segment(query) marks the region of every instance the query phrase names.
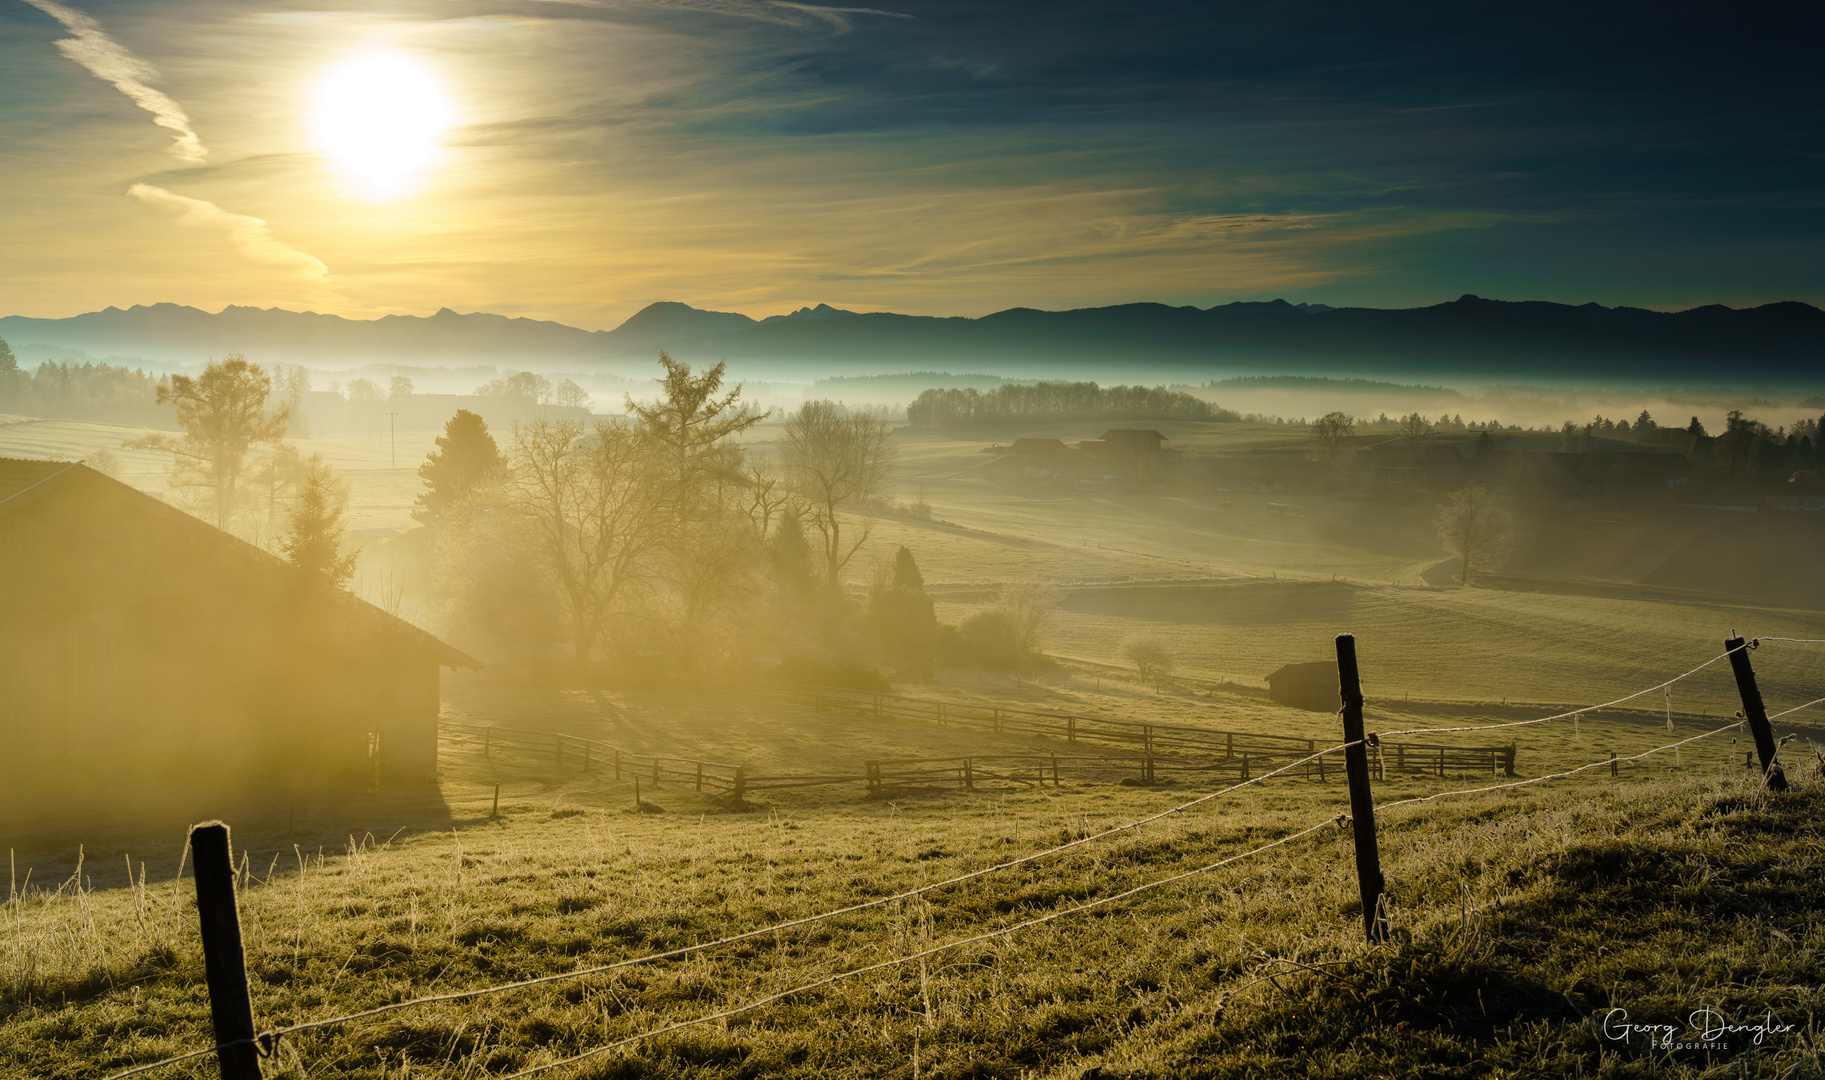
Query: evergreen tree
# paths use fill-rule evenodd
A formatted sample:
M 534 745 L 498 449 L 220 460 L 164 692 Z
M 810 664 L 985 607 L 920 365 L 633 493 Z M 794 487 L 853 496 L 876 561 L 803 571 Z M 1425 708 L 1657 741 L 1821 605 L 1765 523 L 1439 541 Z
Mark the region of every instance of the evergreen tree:
M 924 589 L 922 575 L 910 550 L 902 545 L 896 553 L 891 572 L 871 593 L 869 607 L 883 651 L 893 656 L 915 658 L 928 655 L 935 645 L 938 629 L 933 601 Z
M 445 433 L 436 439 L 437 450 L 432 451 L 418 471 L 427 488 L 417 498 L 413 519 L 430 526 L 437 525 L 454 502 L 501 466 L 501 456 L 484 420 L 473 412 L 459 409 L 445 427 Z
M 354 572 L 359 556 L 357 552 L 342 553 L 347 530 L 343 515 L 346 497 L 320 456 L 313 455 L 300 485 L 299 494 L 290 514 L 288 533 L 280 546 L 293 565 L 337 588 L 344 588 Z

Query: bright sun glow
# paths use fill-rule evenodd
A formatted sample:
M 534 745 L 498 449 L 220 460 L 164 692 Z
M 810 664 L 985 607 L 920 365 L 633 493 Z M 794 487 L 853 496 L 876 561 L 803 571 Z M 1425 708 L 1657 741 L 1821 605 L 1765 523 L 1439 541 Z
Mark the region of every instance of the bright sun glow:
M 329 152 L 358 193 L 368 198 L 383 200 L 401 197 L 416 188 L 440 154 L 442 137 L 455 120 L 456 110 L 435 73 L 413 59 L 391 52 L 374 52 L 350 59 L 330 69 L 319 82 L 315 96 L 314 129 L 316 144 Z

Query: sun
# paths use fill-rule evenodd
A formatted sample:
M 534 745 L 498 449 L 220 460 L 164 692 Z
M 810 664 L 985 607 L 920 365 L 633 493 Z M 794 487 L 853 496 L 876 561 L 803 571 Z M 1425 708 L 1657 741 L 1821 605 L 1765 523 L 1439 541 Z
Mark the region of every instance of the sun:
M 330 156 L 358 195 L 378 201 L 394 200 L 417 189 L 440 156 L 442 138 L 456 120 L 456 109 L 435 73 L 416 60 L 394 52 L 363 53 L 328 69 L 317 84 L 312 112 L 315 144 Z

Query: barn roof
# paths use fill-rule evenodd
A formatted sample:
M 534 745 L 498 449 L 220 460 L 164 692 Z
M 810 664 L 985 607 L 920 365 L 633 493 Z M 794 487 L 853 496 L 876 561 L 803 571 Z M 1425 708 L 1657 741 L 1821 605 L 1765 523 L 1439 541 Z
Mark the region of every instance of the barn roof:
M 0 516 L 25 510 L 46 493 L 77 481 L 94 484 L 138 508 L 217 542 L 240 557 L 260 561 L 279 568 L 286 564 L 275 556 L 166 503 L 80 463 L 42 461 L 0 458 Z M 337 590 L 337 601 L 353 613 L 377 623 L 381 627 L 431 652 L 446 666 L 479 669 L 482 663 L 416 626 L 341 590 Z
M 1335 678 L 1337 673 L 1335 663 L 1331 661 L 1316 661 L 1300 663 L 1288 663 L 1267 676 L 1267 681 L 1272 682 L 1285 678 L 1304 680 L 1322 677 Z
M 72 463 L 0 458 L 0 504 L 73 467 Z

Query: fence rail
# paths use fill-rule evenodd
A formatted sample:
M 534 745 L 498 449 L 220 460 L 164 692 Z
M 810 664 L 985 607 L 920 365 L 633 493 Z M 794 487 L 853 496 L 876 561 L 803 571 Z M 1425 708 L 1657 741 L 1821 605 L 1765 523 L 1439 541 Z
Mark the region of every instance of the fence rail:
M 821 686 L 802 686 L 765 680 L 720 676 L 709 680 L 861 717 L 912 719 L 1003 734 L 1022 734 L 1063 739 L 1069 744 L 1098 744 L 1136 751 L 1138 759 L 1191 755 L 1206 772 L 1217 760 L 1246 778 L 1252 770 L 1271 768 L 1316 752 L 1318 740 L 1166 723 L 1120 720 L 1061 712 L 955 702 L 892 693 Z M 1378 772 L 1421 772 L 1444 776 L 1449 771 L 1501 771 L 1504 775 L 1515 776 L 1515 746 L 1450 746 L 1387 742 L 1381 748 Z M 1337 766 L 1319 759 L 1304 765 L 1300 775 L 1313 779 L 1335 778 Z

